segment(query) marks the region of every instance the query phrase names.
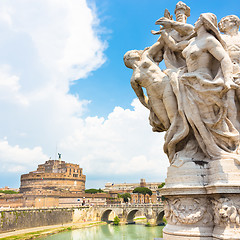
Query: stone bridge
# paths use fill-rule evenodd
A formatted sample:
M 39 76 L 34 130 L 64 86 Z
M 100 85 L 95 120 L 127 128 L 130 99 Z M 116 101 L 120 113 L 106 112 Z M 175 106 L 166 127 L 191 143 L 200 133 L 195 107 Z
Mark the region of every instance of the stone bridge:
M 134 218 L 136 213 L 139 212 L 144 216 L 145 216 L 148 222 L 154 225 L 159 225 L 163 223 L 164 210 L 163 209 L 163 204 L 114 204 L 110 205 L 95 206 L 95 211 L 97 211 L 101 221 L 110 222 L 109 220 L 109 216 L 112 211 L 120 218 L 121 222 L 125 222 L 129 224 L 134 223 Z

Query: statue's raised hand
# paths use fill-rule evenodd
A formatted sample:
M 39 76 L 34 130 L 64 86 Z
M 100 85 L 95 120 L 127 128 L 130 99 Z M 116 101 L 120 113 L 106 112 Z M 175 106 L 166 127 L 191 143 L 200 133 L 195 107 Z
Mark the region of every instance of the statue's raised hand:
M 165 17 L 162 17 L 156 21 L 155 24 L 157 25 L 161 25 L 165 28 L 167 29 L 172 27 L 172 25 L 173 21 Z

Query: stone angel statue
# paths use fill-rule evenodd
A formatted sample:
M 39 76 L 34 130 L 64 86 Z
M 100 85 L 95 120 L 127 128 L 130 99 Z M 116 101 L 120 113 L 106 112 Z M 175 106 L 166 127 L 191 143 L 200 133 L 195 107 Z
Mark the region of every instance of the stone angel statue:
M 201 14 L 194 27 L 186 23 L 187 16 L 190 16 L 190 10 L 184 3 L 178 2 L 175 12 L 177 21 L 164 17 L 157 20 L 157 24 L 165 26 L 160 30 L 161 34 L 156 44 L 142 51 L 135 50 L 127 52 L 124 57 L 124 61 L 126 66 L 133 69 L 133 74 L 131 80 L 131 84 L 141 103 L 150 110 L 150 123 L 153 127 L 153 131 L 166 131 L 164 149 L 168 156 L 171 164 L 181 156 L 191 156 L 191 159 L 205 160 L 208 159 L 217 159 L 225 155 L 232 154 L 238 159 L 239 137 L 239 122 L 237 119 L 237 108 L 234 98 L 239 85 L 234 82 L 232 62 L 227 51 L 227 46 L 220 33 L 217 27 L 217 19 L 215 15 L 211 13 L 207 13 Z M 164 59 L 167 69 L 163 71 L 158 67 L 159 59 Z M 148 96 L 145 96 L 142 88 L 145 88 Z
M 190 15 L 190 8 L 182 2 L 178 2 L 175 11 L 176 21 L 174 21 L 169 12 L 165 11 L 164 16 L 155 22 L 162 27 L 157 31 L 151 31 L 155 35 L 160 35 L 156 43 L 146 49 L 128 51 L 124 56 L 125 65 L 133 70 L 131 85 L 140 101 L 150 112 L 149 120 L 154 131 L 161 132 L 165 131 L 164 150 L 168 157 L 170 164 L 165 182 L 166 186 L 160 190 L 165 197 L 165 216 L 168 222 L 163 231 L 163 239 L 239 239 L 240 233 L 240 197 L 240 154 L 239 150 L 240 140 L 240 35 L 239 31 L 240 21 L 236 15 L 225 16 L 218 24 L 216 15 L 212 13 L 202 13 L 193 26 L 185 22 Z M 159 64 L 164 59 L 166 70 L 160 69 Z M 143 89 L 146 88 L 146 96 Z

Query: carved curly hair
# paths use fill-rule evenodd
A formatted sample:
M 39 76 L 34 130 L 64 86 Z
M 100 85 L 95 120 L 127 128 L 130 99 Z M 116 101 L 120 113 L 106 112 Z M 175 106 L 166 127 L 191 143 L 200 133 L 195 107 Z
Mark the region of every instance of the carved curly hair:
M 229 15 L 227 16 L 222 18 L 218 24 L 219 30 L 224 33 L 225 32 L 225 28 L 224 24 L 226 21 L 230 21 L 235 23 L 235 24 L 239 29 L 240 23 L 240 19 L 235 15 Z

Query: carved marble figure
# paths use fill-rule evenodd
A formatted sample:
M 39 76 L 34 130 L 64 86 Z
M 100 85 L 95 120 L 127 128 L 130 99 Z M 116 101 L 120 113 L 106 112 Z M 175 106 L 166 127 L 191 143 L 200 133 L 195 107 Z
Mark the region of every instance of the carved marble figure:
M 240 19 L 235 15 L 228 15 L 230 16 L 223 17 L 218 24 L 219 30 L 224 34 L 221 36 L 226 43 L 228 53 L 234 65 L 234 72 L 232 73 L 239 73 L 240 71 L 240 32 L 239 34 Z
M 187 19 L 190 15 L 190 8 L 184 3 L 180 1 L 176 5 L 175 11 L 176 21 L 173 21 L 172 18 L 165 13 L 165 17 L 160 18 L 156 22 L 157 25 L 163 25 L 159 32 L 152 31 L 153 34 L 160 34 L 163 30 L 167 31 L 172 38 L 177 42 L 179 42 L 185 39 L 190 36 L 193 32 L 193 26 L 186 23 Z M 160 36 L 156 43 L 153 46 L 152 54 L 152 58 L 158 63 L 163 59 L 164 59 L 165 64 L 168 69 L 175 69 L 186 65 L 185 61 L 182 55 L 181 51 L 177 50 L 170 49 L 165 43 L 164 39 Z
M 224 41 L 225 41 L 227 49 L 227 51 L 232 61 L 233 65 L 233 77 L 236 83 L 240 85 L 240 32 L 239 34 L 240 19 L 235 15 L 228 15 L 230 16 L 223 17 L 218 24 L 219 30 L 223 33 L 225 33 L 221 36 Z M 240 101 L 240 89 L 238 88 L 235 93 L 234 95 L 232 92 L 232 99 L 234 99 L 236 93 L 237 101 L 236 103 L 237 105 L 239 109 Z M 240 113 L 238 112 L 234 114 L 236 115 L 237 113 L 237 119 L 235 125 L 239 132 L 240 130 L 240 125 L 239 127 L 240 117 Z M 234 113 L 235 109 L 232 107 L 229 110 L 230 113 Z M 231 106 L 236 106 L 235 105 L 235 104 L 231 104 Z
M 233 81 L 233 71 L 231 61 L 229 56 L 224 49 L 225 44 L 220 37 L 219 31 L 217 29 L 217 20 L 215 15 L 211 13 L 206 13 L 201 15 L 195 25 L 196 36 L 189 40 L 176 43 L 167 32 L 162 31 L 162 36 L 170 48 L 182 50 L 182 53 L 186 60 L 186 68 L 181 70 L 172 77 L 171 81 L 176 95 L 178 99 L 178 107 L 182 112 L 181 116 L 185 131 L 183 133 L 183 128 L 178 129 L 184 134 L 178 134 L 179 142 L 176 138 L 176 128 L 174 128 L 174 135 L 170 132 L 166 134 L 165 152 L 172 158 L 176 151 L 176 145 L 172 146 L 173 140 L 176 144 L 188 137 L 189 139 L 185 144 L 191 141 L 191 144 L 196 141 L 199 148 L 196 152 L 201 150 L 208 159 L 214 159 L 219 158 L 228 153 L 236 153 L 239 145 L 239 133 L 235 128 L 233 124 L 228 118 L 227 114 L 228 102 L 227 91 L 238 87 Z
M 185 22 L 190 15 L 190 8 L 181 1 L 177 3 L 175 11 L 176 20 L 175 22 L 166 8 L 164 17 L 159 18 L 155 24 L 161 26 L 159 31 L 151 31 L 155 35 L 160 34 L 160 38 L 153 45 L 142 50 L 130 50 L 124 56 L 124 62 L 127 67 L 133 69 L 131 80 L 131 85 L 140 101 L 150 112 L 150 124 L 157 133 L 165 131 L 164 150 L 169 159 L 170 165 L 168 169 L 165 188 L 160 189 L 165 197 L 165 216 L 168 223 L 164 230 L 164 240 L 189 239 L 201 239 L 205 240 L 220 239 L 240 239 L 240 182 L 240 52 L 240 35 L 239 31 L 240 19 L 234 15 L 225 16 L 217 25 L 217 16 L 212 13 L 202 13 L 193 26 Z M 159 64 L 163 59 L 166 66 L 165 70 L 160 69 Z M 147 91 L 145 96 L 143 87 Z
M 133 70 L 133 74 L 131 80 L 131 85 L 134 90 L 140 101 L 144 106 L 150 110 L 150 123 L 153 127 L 153 131 L 166 131 L 170 126 L 173 121 L 175 115 L 177 111 L 176 99 L 171 87 L 169 79 L 167 75 L 160 70 L 160 69 L 152 59 L 151 55 L 154 50 L 155 46 L 151 46 L 153 47 L 148 48 L 143 51 L 133 50 L 128 52 L 124 55 L 124 59 L 125 65 Z M 148 97 L 144 96 L 143 87 L 146 89 Z

